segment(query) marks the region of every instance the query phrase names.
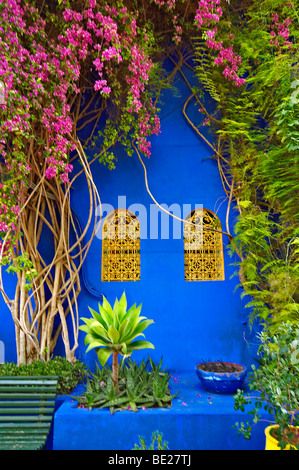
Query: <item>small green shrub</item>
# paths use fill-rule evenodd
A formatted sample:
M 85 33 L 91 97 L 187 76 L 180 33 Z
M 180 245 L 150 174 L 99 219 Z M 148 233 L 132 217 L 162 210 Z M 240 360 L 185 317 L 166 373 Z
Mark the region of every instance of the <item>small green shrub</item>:
M 131 450 L 164 450 L 169 449 L 168 444 L 168 442 L 162 440 L 164 435 L 157 430 L 156 431 L 152 433 L 150 445 L 148 447 L 143 436 L 138 436 L 139 438 L 139 445 L 135 443 L 135 447 Z
M 55 357 L 47 362 L 39 360 L 28 365 L 18 365 L 11 362 L 7 362 L 3 364 L 0 364 L 0 375 L 2 376 L 6 375 L 11 376 L 13 375 L 18 376 L 35 375 L 33 376 L 42 375 L 55 375 L 59 376 L 57 394 L 69 394 L 76 386 L 79 383 L 87 376 L 87 371 L 85 365 L 78 360 L 72 364 L 63 357 Z
M 261 344 L 258 351 L 259 357 L 259 367 L 252 366 L 252 372 L 248 377 L 248 382 L 251 392 L 246 394 L 240 389 L 234 397 L 235 403 L 235 410 L 245 411 L 247 405 L 252 404 L 246 411 L 248 418 L 245 422 L 237 422 L 235 426 L 239 435 L 243 435 L 246 439 L 250 439 L 253 424 L 257 424 L 262 418 L 262 411 L 265 410 L 273 422 L 269 422 L 269 425 L 277 425 L 276 438 L 281 449 L 285 448 L 287 444 L 292 444 L 299 451 L 299 435 L 294 435 L 293 426 L 299 427 L 299 326 L 289 322 L 281 323 L 274 334 L 266 329 L 258 335 Z
M 90 376 L 87 380 L 85 392 L 80 396 L 74 397 L 79 403 L 81 407 L 98 408 L 110 408 L 111 413 L 118 410 L 127 410 L 138 411 L 138 408 L 161 407 L 171 406 L 171 401 L 178 393 L 171 395 L 169 388 L 169 380 L 170 376 L 166 371 L 161 369 L 162 363 L 162 358 L 157 366 L 149 356 L 149 360 L 143 361 L 138 365 L 130 359 L 123 361 L 120 366 L 119 370 L 118 391 L 113 384 L 112 373 L 111 367 L 105 366 L 101 368 L 98 365 L 94 374 L 90 374 Z

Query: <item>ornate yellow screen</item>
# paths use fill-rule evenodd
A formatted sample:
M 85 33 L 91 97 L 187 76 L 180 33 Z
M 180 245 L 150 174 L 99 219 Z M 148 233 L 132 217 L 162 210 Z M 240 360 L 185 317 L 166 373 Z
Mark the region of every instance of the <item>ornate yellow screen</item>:
M 221 230 L 221 225 L 217 216 L 212 212 L 206 209 L 196 209 L 187 216 L 186 221 L 196 225 L 188 223 L 184 223 L 184 253 L 185 275 L 185 280 L 189 281 L 212 280 L 224 280 L 224 264 L 223 255 L 222 234 L 208 229 L 212 228 L 217 230 Z
M 131 212 L 125 209 L 119 209 L 110 213 L 107 217 L 103 225 L 102 242 L 102 281 L 133 281 L 140 280 L 140 226 L 137 216 Z

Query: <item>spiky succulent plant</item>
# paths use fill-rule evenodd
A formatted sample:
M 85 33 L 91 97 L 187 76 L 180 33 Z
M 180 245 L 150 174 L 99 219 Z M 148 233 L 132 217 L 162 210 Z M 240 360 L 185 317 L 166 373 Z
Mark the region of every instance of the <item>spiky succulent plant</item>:
M 139 336 L 144 336 L 143 331 L 151 324 L 155 322 L 140 315 L 142 305 L 136 306 L 136 302 L 127 310 L 127 301 L 125 291 L 119 301 L 117 297 L 112 308 L 107 299 L 103 296 L 102 306 L 99 302 L 99 313 L 89 307 L 92 318 L 80 318 L 86 324 L 78 327 L 86 333 L 85 342 L 87 346 L 86 352 L 94 348 L 96 350 L 100 364 L 104 366 L 111 355 L 113 355 L 112 374 L 114 387 L 117 387 L 118 381 L 118 355 L 129 356 L 135 350 L 149 348 L 154 349 L 153 343 L 143 340 L 134 340 Z

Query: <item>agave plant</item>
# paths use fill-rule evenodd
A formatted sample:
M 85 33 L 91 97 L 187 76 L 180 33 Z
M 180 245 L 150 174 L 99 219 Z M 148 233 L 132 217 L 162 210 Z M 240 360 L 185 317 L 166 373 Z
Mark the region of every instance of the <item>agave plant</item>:
M 106 365 L 102 367 L 97 366 L 96 371 L 88 376 L 86 384 L 86 389 L 82 395 L 71 397 L 79 402 L 81 407 L 96 408 L 109 408 L 111 413 L 122 410 L 129 410 L 135 413 L 139 409 L 158 407 L 170 407 L 172 401 L 180 392 L 171 394 L 169 384 L 170 374 L 164 369 L 162 369 L 162 359 L 157 366 L 148 355 L 148 361 L 143 360 L 137 364 L 130 357 L 120 363 L 119 370 L 119 378 L 118 382 L 119 390 L 117 391 L 113 384 L 112 377 L 111 368 Z
M 128 310 L 126 296 L 124 292 L 119 300 L 116 298 L 113 308 L 103 295 L 102 306 L 99 302 L 99 313 L 89 307 L 92 318 L 81 318 L 86 324 L 79 327 L 82 331 L 86 332 L 85 345 L 88 345 L 86 352 L 95 348 L 100 363 L 103 367 L 112 353 L 113 356 L 112 371 L 112 378 L 114 387 L 118 390 L 118 354 L 129 357 L 133 351 L 148 348 L 154 349 L 153 344 L 147 341 L 134 339 L 139 336 L 144 336 L 143 331 L 154 321 L 140 315 L 142 305 L 137 307 L 135 302 Z

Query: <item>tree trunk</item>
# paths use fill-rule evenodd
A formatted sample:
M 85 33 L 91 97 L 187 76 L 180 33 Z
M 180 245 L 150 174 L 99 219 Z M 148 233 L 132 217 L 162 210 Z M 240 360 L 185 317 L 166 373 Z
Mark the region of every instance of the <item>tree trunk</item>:
M 25 204 L 22 208 L 19 231 L 23 235 L 18 238 L 12 261 L 12 270 L 17 273 L 17 283 L 13 299 L 9 298 L 3 283 L 3 265 L 0 264 L 0 293 L 11 312 L 15 326 L 16 336 L 17 360 L 18 364 L 28 364 L 41 358 L 46 361 L 50 360 L 59 337 L 61 336 L 64 344 L 66 360 L 74 363 L 76 350 L 78 346 L 79 324 L 79 311 L 77 299 L 81 290 L 79 274 L 91 243 L 98 230 L 99 222 L 94 216 L 101 203 L 97 188 L 94 182 L 88 161 L 80 142 L 70 136 L 76 146 L 79 160 L 82 164 L 82 169 L 74 174 L 69 184 L 61 185 L 58 177 L 49 181 L 43 175 L 45 169 L 35 161 L 35 154 L 39 149 L 33 149 L 28 154 L 28 159 L 32 168 L 32 175 L 28 184 Z M 85 178 L 89 198 L 86 198 L 86 210 L 84 228 L 79 231 L 72 213 L 70 193 L 73 183 L 82 174 Z M 49 249 L 39 244 L 45 229 L 50 243 Z M 69 236 L 75 233 L 75 241 Z M 24 259 L 18 259 L 22 255 Z
M 114 386 L 117 393 L 119 392 L 118 381 L 118 356 L 119 352 L 118 351 L 114 351 L 113 354 L 112 374 L 113 387 Z

